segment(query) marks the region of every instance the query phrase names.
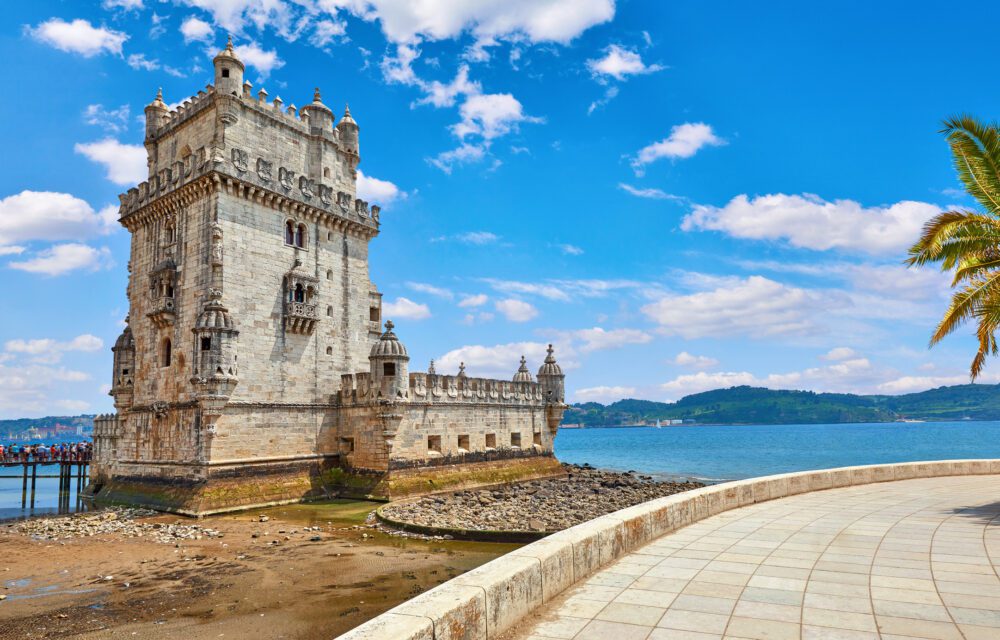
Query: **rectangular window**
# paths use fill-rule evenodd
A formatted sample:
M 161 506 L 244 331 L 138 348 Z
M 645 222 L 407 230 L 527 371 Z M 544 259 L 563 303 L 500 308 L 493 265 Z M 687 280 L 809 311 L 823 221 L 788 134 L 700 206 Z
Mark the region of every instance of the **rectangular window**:
M 383 376 L 395 376 L 396 372 L 395 363 L 391 363 L 387 362 L 388 363 L 383 363 Z
M 540 431 L 537 431 L 533 433 L 533 444 L 540 446 L 542 445 L 542 435 Z
M 469 435 L 458 435 L 458 448 L 467 451 L 470 449 L 470 439 Z
M 201 351 L 211 351 L 211 337 L 201 337 Z
M 428 436 L 428 451 L 440 453 L 441 451 L 441 436 Z
M 496 433 L 486 433 L 486 447 L 496 449 Z
M 352 437 L 342 437 L 340 440 L 340 453 L 345 454 L 353 453 L 355 449 L 354 438 Z
M 510 439 L 511 447 L 521 447 L 521 433 L 510 433 Z
M 377 307 L 370 307 L 370 321 L 376 322 L 380 322 L 380 309 Z

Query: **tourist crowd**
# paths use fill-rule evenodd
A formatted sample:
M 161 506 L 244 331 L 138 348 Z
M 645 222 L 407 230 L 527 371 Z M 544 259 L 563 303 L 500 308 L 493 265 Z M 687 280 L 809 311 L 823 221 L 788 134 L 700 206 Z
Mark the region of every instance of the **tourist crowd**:
M 87 442 L 73 443 L 21 445 L 16 443 L 7 445 L 0 443 L 0 462 L 48 462 L 67 461 L 78 462 L 90 460 L 92 452 L 92 442 Z

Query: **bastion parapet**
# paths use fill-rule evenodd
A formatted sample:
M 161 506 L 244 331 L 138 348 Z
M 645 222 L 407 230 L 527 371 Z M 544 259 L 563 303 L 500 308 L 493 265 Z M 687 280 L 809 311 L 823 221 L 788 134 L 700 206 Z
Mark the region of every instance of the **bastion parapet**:
M 122 502 L 195 515 L 338 494 L 390 496 L 560 473 L 552 445 L 564 408 L 564 378 L 551 348 L 534 381 L 524 359 L 510 382 L 458 375 L 409 372 L 409 355 L 388 321 L 382 331 L 382 297 L 369 275 L 368 245 L 380 232 L 380 208 L 357 197 L 357 168 L 360 161 L 359 125 L 347 106 L 339 121 L 316 88 L 311 101 L 300 109 L 251 86 L 231 42 L 214 59 L 215 82 L 171 110 L 160 92 L 145 109 L 149 178 L 120 196 L 120 222 L 131 234 L 126 328 L 115 344 L 111 393 L 117 413 L 95 420 L 95 456 L 88 492 L 99 501 Z

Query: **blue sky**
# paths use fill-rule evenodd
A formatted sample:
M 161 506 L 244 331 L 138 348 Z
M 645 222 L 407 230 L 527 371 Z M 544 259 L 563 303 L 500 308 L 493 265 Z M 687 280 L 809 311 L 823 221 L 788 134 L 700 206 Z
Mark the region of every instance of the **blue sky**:
M 471 375 L 511 376 L 523 352 L 537 368 L 547 342 L 555 342 L 571 401 L 640 397 L 661 400 L 734 384 L 869 393 L 899 393 L 964 382 L 974 346 L 967 330 L 928 351 L 927 339 L 946 302 L 948 279 L 934 270 L 909 271 L 900 264 L 924 220 L 945 208 L 973 205 L 959 190 L 939 128 L 943 117 L 965 111 L 990 119 L 1000 98 L 987 48 L 1000 8 L 977 2 L 975 23 L 964 23 L 960 48 L 939 3 L 736 3 L 587 0 L 427 0 L 418 4 L 386 0 L 97 0 L 10 3 L 0 33 L 7 91 L 0 105 L 0 286 L 0 418 L 109 410 L 110 352 L 124 315 L 128 235 L 115 224 L 117 195 L 144 176 L 142 109 L 162 86 L 166 102 L 179 103 L 211 82 L 211 58 L 231 33 L 253 84 L 287 103 L 307 104 L 316 85 L 338 116 L 347 101 L 361 128 L 362 195 L 384 205 L 381 235 L 371 243 L 371 271 L 418 371 L 433 357 L 443 373 L 465 361 Z M 1000 380 L 993 364 L 982 381 Z

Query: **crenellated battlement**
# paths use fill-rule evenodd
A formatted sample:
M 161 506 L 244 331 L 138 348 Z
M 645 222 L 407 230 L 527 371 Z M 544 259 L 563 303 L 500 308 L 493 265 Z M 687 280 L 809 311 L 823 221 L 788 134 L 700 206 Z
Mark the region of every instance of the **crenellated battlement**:
M 474 403 L 504 404 L 515 406 L 545 406 L 546 399 L 542 385 L 537 382 L 514 382 L 506 380 L 467 377 L 463 375 L 442 375 L 431 373 L 409 373 L 409 397 L 404 401 L 412 404 L 429 403 L 437 404 Z M 385 398 L 384 394 L 380 394 L 383 386 L 367 372 L 341 375 L 341 387 L 337 395 L 337 402 L 342 405 L 365 405 Z

